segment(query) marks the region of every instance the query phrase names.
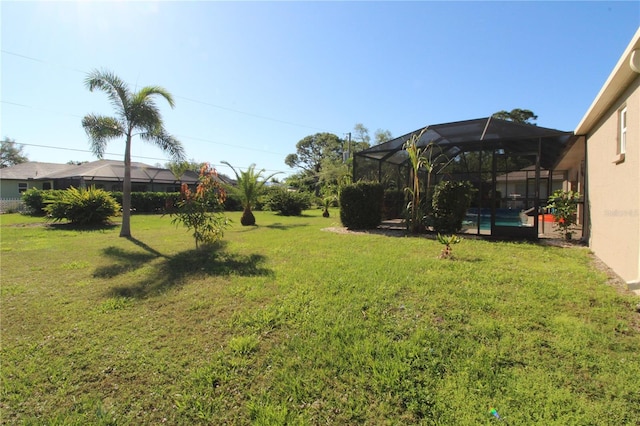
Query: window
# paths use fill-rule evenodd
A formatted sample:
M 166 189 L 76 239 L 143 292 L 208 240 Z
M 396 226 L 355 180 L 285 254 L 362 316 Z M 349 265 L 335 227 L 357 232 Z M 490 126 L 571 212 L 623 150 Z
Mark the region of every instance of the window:
M 51 190 L 51 182 L 44 182 L 42 186 L 42 189 L 45 190 Z
M 28 184 L 23 182 L 19 182 L 21 183 L 18 183 L 18 192 L 21 193 L 26 192 L 28 188 Z
M 627 123 L 627 108 L 625 107 L 619 111 L 619 133 L 618 150 L 618 154 L 622 155 L 625 154 L 626 150 Z

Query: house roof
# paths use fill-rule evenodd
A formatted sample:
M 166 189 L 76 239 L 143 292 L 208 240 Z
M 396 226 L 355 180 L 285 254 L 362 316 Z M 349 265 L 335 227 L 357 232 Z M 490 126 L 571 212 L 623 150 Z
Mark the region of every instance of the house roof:
M 25 180 L 42 178 L 59 171 L 68 169 L 71 167 L 75 167 L 68 164 L 49 163 L 39 162 L 26 162 L 4 168 L 0 168 L 0 179 L 13 180 Z
M 507 152 L 516 154 L 533 153 L 538 153 L 538 142 L 542 145 L 540 162 L 542 168 L 550 168 L 568 143 L 574 136 L 572 132 L 561 131 L 553 129 L 503 120 L 492 117 L 482 118 L 441 124 L 431 125 L 359 152 L 354 155 L 395 164 L 402 164 L 408 161 L 408 155 L 403 146 L 411 137 L 421 135 L 417 143 L 417 147 L 424 147 L 433 142 L 441 148 L 443 158 L 451 159 L 461 152 L 484 150 L 503 149 Z
M 585 135 L 597 124 L 600 119 L 622 93 L 640 73 L 640 27 L 639 27 L 611 73 L 594 100 L 575 130 L 575 133 L 579 135 Z
M 124 180 L 124 162 L 115 160 L 99 160 L 94 162 L 84 163 L 79 165 L 44 163 L 28 162 L 0 170 L 0 179 L 14 179 L 27 180 L 82 179 L 87 182 L 96 181 L 112 181 L 116 182 Z M 186 171 L 180 178 L 176 178 L 174 174 L 168 169 L 160 168 L 137 162 L 131 162 L 131 182 L 174 183 L 182 182 L 187 183 L 197 183 L 199 174 L 193 171 Z

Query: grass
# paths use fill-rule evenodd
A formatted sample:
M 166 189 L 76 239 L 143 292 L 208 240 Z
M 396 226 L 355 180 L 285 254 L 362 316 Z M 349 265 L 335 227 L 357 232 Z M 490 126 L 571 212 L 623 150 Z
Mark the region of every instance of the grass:
M 489 411 L 494 407 L 508 425 L 636 425 L 640 416 L 640 330 L 635 298 L 608 284 L 606 275 L 593 267 L 588 250 L 523 243 L 465 240 L 454 248 L 455 261 L 438 259 L 442 246 L 432 239 L 323 232 L 324 227 L 339 226 L 336 210 L 328 220 L 317 209 L 297 218 L 256 211 L 258 227 L 240 227 L 238 214 L 230 214 L 235 223 L 218 246 L 197 252 L 187 230 L 170 225 L 168 216 L 132 216 L 133 239 L 119 238 L 117 226 L 94 230 L 40 226 L 43 220 L 14 214 L 1 216 L 1 367 L 0 420 L 5 424 L 102 425 L 129 424 L 309 424 L 383 424 L 470 425 L 500 423 Z

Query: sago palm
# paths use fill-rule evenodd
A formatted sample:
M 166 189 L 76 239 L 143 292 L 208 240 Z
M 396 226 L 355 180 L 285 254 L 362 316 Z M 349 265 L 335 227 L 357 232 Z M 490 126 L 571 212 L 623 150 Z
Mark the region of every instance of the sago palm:
M 221 162 L 230 167 L 233 171 L 236 177 L 237 182 L 236 186 L 229 186 L 228 189 L 239 196 L 241 200 L 243 208 L 243 212 L 240 223 L 244 226 L 250 226 L 255 225 L 255 217 L 252 212 L 252 209 L 255 205 L 259 196 L 263 193 L 266 182 L 278 173 L 274 173 L 261 180 L 264 169 L 257 171 L 255 169 L 256 165 L 252 164 L 247 170 L 238 173 L 232 165 L 225 161 Z
M 131 144 L 133 136 L 138 136 L 146 142 L 150 142 L 169 154 L 175 161 L 181 161 L 184 157 L 184 150 L 182 144 L 174 137 L 166 132 L 160 111 L 155 102 L 155 96 L 159 96 L 165 99 L 173 109 L 174 103 L 172 95 L 162 87 L 156 86 L 146 86 L 136 92 L 132 92 L 126 83 L 110 71 L 94 70 L 85 78 L 85 85 L 92 92 L 97 89 L 106 93 L 115 110 L 115 117 L 92 114 L 86 115 L 82 121 L 82 125 L 89 137 L 93 153 L 99 158 L 103 158 L 107 144 L 112 139 L 125 137 L 124 172 L 122 206 L 123 210 L 120 237 L 131 237 L 130 222 L 131 200 Z

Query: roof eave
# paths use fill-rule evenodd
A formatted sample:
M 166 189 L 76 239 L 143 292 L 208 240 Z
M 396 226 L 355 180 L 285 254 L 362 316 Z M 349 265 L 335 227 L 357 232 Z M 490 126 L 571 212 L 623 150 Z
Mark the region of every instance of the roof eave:
M 626 49 L 584 116 L 576 128 L 575 135 L 587 134 L 592 129 L 611 106 L 634 79 L 638 77 L 638 72 L 633 70 L 631 62 L 640 62 L 640 26 Z

